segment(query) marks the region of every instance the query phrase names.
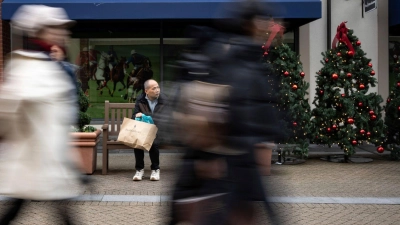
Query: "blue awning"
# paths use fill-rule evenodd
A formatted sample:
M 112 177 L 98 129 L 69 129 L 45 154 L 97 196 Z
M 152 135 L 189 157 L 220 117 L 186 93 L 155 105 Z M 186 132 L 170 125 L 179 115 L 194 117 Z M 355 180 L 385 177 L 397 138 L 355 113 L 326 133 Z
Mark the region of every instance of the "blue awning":
M 10 20 L 17 8 L 24 4 L 41 4 L 56 7 L 61 7 L 65 9 L 72 20 L 125 20 L 148 19 L 215 19 L 226 18 L 223 14 L 218 12 L 222 8 L 229 7 L 233 4 L 231 0 L 4 0 L 2 4 L 2 20 Z M 293 19 L 316 19 L 321 18 L 321 0 L 264 0 L 265 4 L 272 9 L 272 16 L 276 18 Z
M 400 24 L 400 13 L 399 15 L 400 9 L 400 1 L 398 0 L 389 0 L 389 26 L 393 26 L 398 25 Z

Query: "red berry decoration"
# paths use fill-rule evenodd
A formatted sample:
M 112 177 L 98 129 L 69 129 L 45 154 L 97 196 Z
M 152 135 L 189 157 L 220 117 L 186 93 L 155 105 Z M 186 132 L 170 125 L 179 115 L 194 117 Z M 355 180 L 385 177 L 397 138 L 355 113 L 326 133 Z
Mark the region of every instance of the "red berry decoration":
M 371 133 L 369 132 L 368 131 L 366 135 L 369 137 L 371 136 Z
M 368 66 L 371 67 L 373 66 L 372 63 L 368 63 Z
M 358 105 L 358 107 L 363 107 L 363 103 L 361 102 L 359 102 Z
M 326 57 L 325 62 L 328 63 L 329 61 L 328 57 L 327 59 Z
M 341 97 L 345 97 L 345 96 L 344 92 L 342 95 L 341 93 Z
M 287 72 L 286 70 L 284 73 L 284 76 L 288 76 L 289 74 L 288 70 Z
M 293 122 L 293 126 L 297 126 L 297 122 Z
M 305 75 L 304 71 L 303 73 L 302 71 L 300 74 L 301 77 L 304 77 Z
M 357 40 L 359 41 L 356 41 L 356 45 L 359 46 L 361 45 L 361 41 Z
M 370 118 L 372 120 L 376 120 L 377 116 L 375 115 L 371 115 Z
M 365 130 L 361 129 L 363 130 L 360 130 L 360 134 L 363 135 L 365 134 Z
M 341 56 L 341 53 L 339 52 L 338 51 L 337 56 Z
M 357 145 L 357 141 L 355 140 L 353 140 L 352 143 L 352 145 Z
M 337 125 L 335 124 L 331 126 L 333 127 L 332 128 L 336 130 L 337 129 Z
M 364 88 L 365 90 L 365 85 L 364 84 L 360 84 L 359 87 L 359 89 L 363 90 Z
M 369 113 L 369 115 L 374 115 L 375 114 L 373 110 L 370 110 Z
M 375 75 L 375 71 L 373 69 L 370 73 L 371 76 L 374 76 Z
M 381 146 L 380 145 L 377 149 L 378 154 L 379 153 L 383 153 L 384 152 L 384 148 Z
M 348 56 L 353 57 L 354 56 L 354 52 L 352 51 L 348 51 L 347 54 Z
M 295 83 L 292 87 L 293 90 L 297 90 L 298 87 Z
M 352 76 L 352 74 L 351 73 L 347 73 L 347 78 L 351 78 Z
M 347 121 L 348 124 L 353 124 L 354 123 L 354 119 L 352 118 L 348 118 Z

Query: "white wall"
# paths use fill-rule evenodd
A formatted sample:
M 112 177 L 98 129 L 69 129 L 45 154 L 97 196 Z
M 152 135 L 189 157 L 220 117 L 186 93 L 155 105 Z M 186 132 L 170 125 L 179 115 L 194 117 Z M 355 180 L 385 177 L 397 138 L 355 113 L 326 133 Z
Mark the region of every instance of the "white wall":
M 364 17 L 362 17 L 362 1 L 356 0 L 331 0 L 331 34 L 330 41 L 335 36 L 337 27 L 342 21 L 347 21 L 347 27 L 354 30 L 354 34 L 360 39 L 363 51 L 367 54 L 366 57 L 371 59 L 378 81 L 378 86 L 370 88 L 370 92 L 378 92 L 384 99 L 387 97 L 388 89 L 388 0 L 378 0 L 378 9 L 368 13 L 364 13 Z M 305 71 L 308 76 L 310 84 L 310 105 L 315 97 L 316 80 L 315 73 L 323 66 L 320 62 L 322 59 L 321 52 L 327 51 L 327 0 L 321 0 L 322 4 L 322 18 L 300 27 L 300 49 L 301 59 Z M 312 109 L 315 106 L 311 105 Z

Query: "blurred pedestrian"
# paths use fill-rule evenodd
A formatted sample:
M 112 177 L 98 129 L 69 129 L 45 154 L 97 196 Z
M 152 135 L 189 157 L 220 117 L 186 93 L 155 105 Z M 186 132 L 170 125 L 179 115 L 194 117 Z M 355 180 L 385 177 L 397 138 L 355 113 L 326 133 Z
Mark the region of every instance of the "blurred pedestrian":
M 184 65 L 187 74 L 203 74 L 203 76 L 196 76 L 194 80 L 220 85 L 226 85 L 230 87 L 226 115 L 226 123 L 214 126 L 215 122 L 207 122 L 206 128 L 202 131 L 198 128 L 194 139 L 186 142 L 188 146 L 198 143 L 198 148 L 194 150 L 195 154 L 184 159 L 184 165 L 188 166 L 192 161 L 192 174 L 186 167 L 180 175 L 176 184 L 173 198 L 174 202 L 182 202 L 181 200 L 197 193 L 196 188 L 203 186 L 204 180 L 197 177 L 205 171 L 215 179 L 213 187 L 219 187 L 220 194 L 225 190 L 229 195 L 229 199 L 225 199 L 226 213 L 224 218 L 220 217 L 219 224 L 254 224 L 256 209 L 253 203 L 258 200 L 263 202 L 273 222 L 278 223 L 267 200 L 267 194 L 262 182 L 259 169 L 256 162 L 255 148 L 257 144 L 265 142 L 272 142 L 281 136 L 278 122 L 279 118 L 276 106 L 277 100 L 271 90 L 277 90 L 277 80 L 269 80 L 265 77 L 260 59 L 262 55 L 262 34 L 267 32 L 266 27 L 267 20 L 262 17 L 268 13 L 260 2 L 251 0 L 238 2 L 235 8 L 227 9 L 229 19 L 217 21 L 218 32 L 200 48 L 202 57 L 186 57 L 188 62 L 196 58 L 197 63 L 191 62 Z M 180 204 L 173 204 L 171 225 L 178 223 L 183 211 L 176 206 Z M 201 116 L 205 122 L 216 116 L 208 118 L 206 113 L 197 113 L 180 119 Z M 189 105 L 196 102 L 192 100 L 187 104 L 183 104 L 178 111 L 188 114 Z M 225 162 L 227 170 L 225 176 L 219 176 L 219 182 L 214 174 L 220 175 L 221 168 L 225 168 L 221 162 Z M 199 167 L 195 162 L 205 160 L 210 162 Z M 208 88 L 203 90 L 203 101 L 210 92 Z M 210 131 L 210 127 L 214 127 L 213 131 L 224 129 L 220 135 Z M 190 136 L 191 132 L 189 128 L 183 131 L 186 137 Z M 205 223 L 201 221 L 190 221 L 196 224 L 217 224 L 215 223 Z M 213 154 L 213 160 L 207 160 L 207 155 Z M 203 107 L 197 107 L 199 111 L 205 108 L 203 103 Z M 224 159 L 216 162 L 216 158 Z M 214 206 L 209 204 L 205 208 Z M 206 32 L 197 32 L 202 35 Z
M 26 200 L 55 201 L 69 199 L 76 196 L 79 185 L 79 172 L 74 164 L 73 155 L 69 146 L 70 138 L 69 134 L 71 125 L 75 122 L 77 112 L 76 103 L 76 88 L 68 74 L 59 64 L 50 58 L 51 49 L 54 44 L 63 48 L 69 33 L 67 27 L 75 22 L 69 20 L 63 8 L 56 8 L 39 5 L 23 5 L 16 12 L 12 18 L 11 24 L 14 31 L 26 38 L 27 42 L 22 50 L 16 50 L 11 53 L 11 59 L 6 63 L 5 72 L 5 81 L 0 87 L 0 135 L 10 148 L 3 154 L 6 159 L 0 166 L 0 193 L 4 194 L 13 199 L 15 204 L 0 218 L 0 225 L 9 224 L 17 215 L 21 207 Z M 73 224 L 65 205 L 58 208 L 62 219 L 66 224 Z

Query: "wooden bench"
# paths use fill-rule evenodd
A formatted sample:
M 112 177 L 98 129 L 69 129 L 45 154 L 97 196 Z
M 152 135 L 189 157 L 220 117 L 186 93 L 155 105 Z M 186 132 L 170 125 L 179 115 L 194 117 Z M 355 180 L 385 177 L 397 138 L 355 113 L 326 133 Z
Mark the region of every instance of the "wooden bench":
M 105 112 L 104 117 L 105 119 L 104 124 L 102 127 L 103 134 L 102 147 L 103 148 L 102 153 L 102 173 L 103 175 L 107 174 L 108 170 L 109 154 L 109 150 L 124 149 L 132 149 L 132 148 L 121 143 L 117 141 L 118 133 L 119 135 L 121 125 L 123 121 L 124 117 L 131 118 L 136 103 L 110 103 L 109 101 L 105 101 Z

